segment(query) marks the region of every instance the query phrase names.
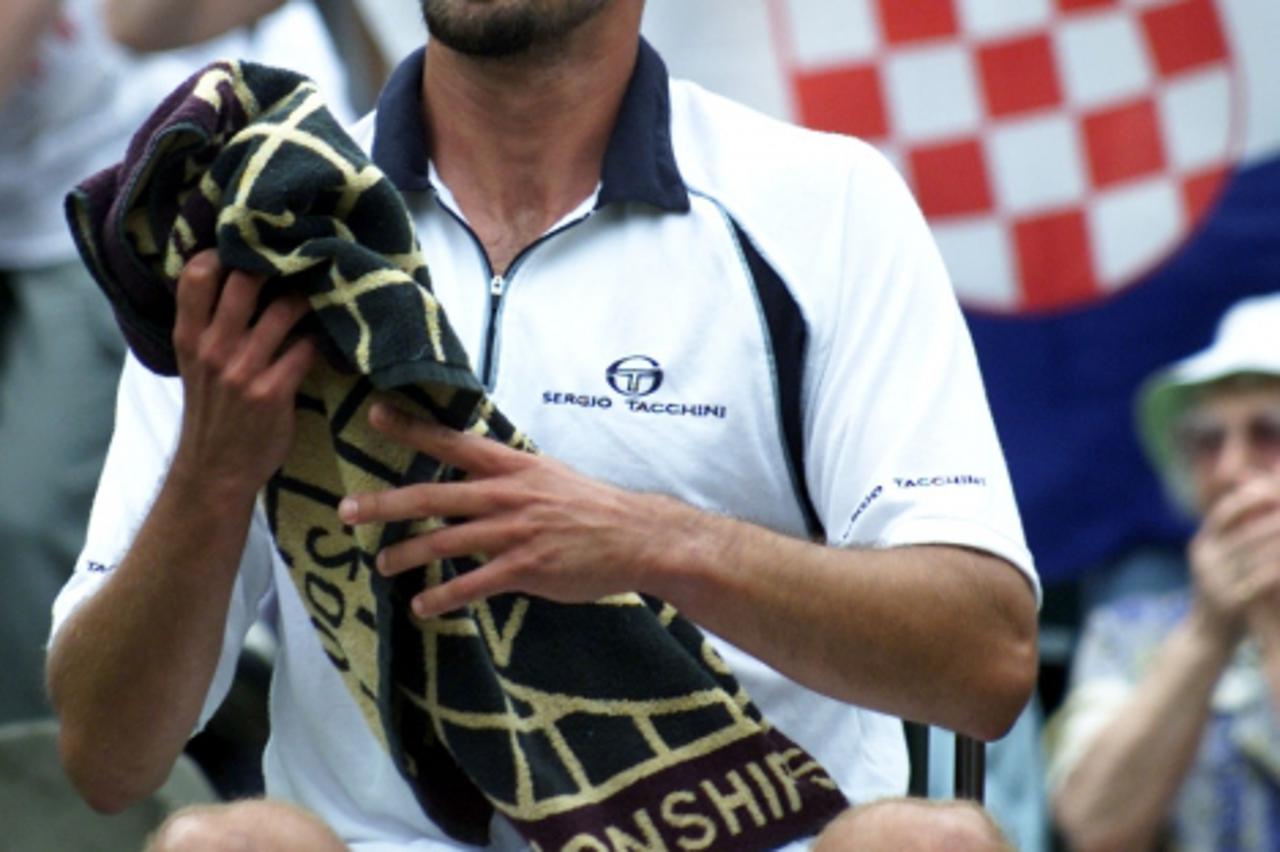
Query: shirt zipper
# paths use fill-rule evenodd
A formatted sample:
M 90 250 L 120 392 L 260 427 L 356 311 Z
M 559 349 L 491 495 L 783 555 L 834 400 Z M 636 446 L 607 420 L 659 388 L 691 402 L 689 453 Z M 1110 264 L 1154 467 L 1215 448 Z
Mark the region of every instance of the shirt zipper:
M 490 273 L 488 309 L 485 327 L 482 359 L 479 368 L 480 378 L 486 389 L 493 390 L 494 356 L 497 322 L 508 281 L 508 276 L 514 274 L 516 264 L 515 260 L 509 265 L 506 274 L 493 272 L 486 253 L 485 258 L 486 265 Z
M 582 215 L 541 236 L 528 245 L 515 256 L 503 274 L 494 270 L 481 240 L 468 223 L 457 213 L 441 201 L 436 195 L 437 202 L 463 229 L 470 237 L 480 254 L 488 279 L 488 308 L 482 350 L 476 372 L 484 387 L 491 391 L 493 387 L 495 364 L 495 355 L 498 321 L 504 298 L 519 267 L 533 250 L 548 240 L 589 219 L 594 212 L 594 208 Z

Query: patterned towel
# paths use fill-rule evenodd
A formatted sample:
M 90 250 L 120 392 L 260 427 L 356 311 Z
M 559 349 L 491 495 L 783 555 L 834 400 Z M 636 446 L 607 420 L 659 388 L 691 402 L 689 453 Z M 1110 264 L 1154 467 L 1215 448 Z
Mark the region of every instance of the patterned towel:
M 335 516 L 341 495 L 417 482 L 457 480 L 462 472 L 384 440 L 367 425 L 368 407 L 378 398 L 531 453 L 536 449 L 488 401 L 432 291 L 407 210 L 396 190 L 330 116 L 310 82 L 289 72 L 245 63 L 216 63 L 193 77 L 161 104 L 119 165 L 88 179 L 67 198 L 68 217 L 82 255 L 110 299 L 134 353 L 157 373 L 176 373 L 170 337 L 178 272 L 195 251 L 217 245 L 223 265 L 269 275 L 268 295 L 297 290 L 308 296 L 327 353 L 301 389 L 295 447 L 262 495 L 276 542 L 325 651 L 430 818 L 459 841 L 485 844 L 494 808 L 509 818 L 536 849 L 765 849 L 814 832 L 846 804 L 833 782 L 814 760 L 764 720 L 702 634 L 666 604 L 629 593 L 581 606 L 512 594 L 499 595 L 429 621 L 412 618 L 407 602 L 420 589 L 476 567 L 473 559 L 444 560 L 391 580 L 371 570 L 377 551 L 403 537 L 443 525 L 443 519 L 347 528 Z

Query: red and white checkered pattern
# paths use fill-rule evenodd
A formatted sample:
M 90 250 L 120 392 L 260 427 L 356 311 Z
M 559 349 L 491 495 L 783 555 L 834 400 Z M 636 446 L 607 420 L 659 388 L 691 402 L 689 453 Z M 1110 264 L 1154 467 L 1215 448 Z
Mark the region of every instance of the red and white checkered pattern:
M 800 120 L 813 127 L 861 136 L 886 152 L 911 183 L 966 304 L 1002 311 L 1037 311 L 1082 305 L 1123 287 L 1174 251 L 1203 217 L 1239 156 L 1237 80 L 1219 6 L 1215 0 L 844 0 L 836 4 L 797 0 L 771 0 Z

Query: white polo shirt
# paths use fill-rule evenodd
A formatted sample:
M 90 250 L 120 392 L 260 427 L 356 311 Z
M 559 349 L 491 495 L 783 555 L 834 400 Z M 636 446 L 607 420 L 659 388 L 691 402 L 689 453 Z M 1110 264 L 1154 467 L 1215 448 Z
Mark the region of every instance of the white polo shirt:
M 989 551 L 1014 563 L 1040 593 L 965 325 L 923 219 L 899 176 L 875 150 L 857 141 L 797 129 L 761 116 L 684 82 L 670 82 L 657 55 L 644 45 L 609 148 L 599 191 L 496 275 L 456 205 L 429 165 L 420 110 L 421 54 L 407 58 L 387 85 L 377 113 L 354 127 L 354 134 L 405 194 L 439 295 L 483 382 L 502 410 L 547 453 L 590 475 L 633 489 L 660 492 L 796 536 L 818 536 L 839 547 L 949 543 Z M 279 596 L 280 648 L 271 697 L 272 733 L 264 761 L 268 792 L 313 808 L 359 849 L 455 849 L 424 816 L 409 789 L 371 734 L 317 640 L 259 513 L 254 519 L 231 609 L 223 657 L 204 713 L 207 719 L 224 696 L 245 634 L 270 592 Z M 121 384 L 117 425 L 78 570 L 55 605 L 56 624 L 111 577 L 158 489 L 178 433 L 182 389 L 176 380 L 156 378 L 131 359 Z M 905 791 L 907 764 L 900 721 L 814 694 L 722 641 L 720 650 L 766 717 L 820 760 L 853 802 Z M 523 848 L 518 836 L 496 819 L 493 848 Z

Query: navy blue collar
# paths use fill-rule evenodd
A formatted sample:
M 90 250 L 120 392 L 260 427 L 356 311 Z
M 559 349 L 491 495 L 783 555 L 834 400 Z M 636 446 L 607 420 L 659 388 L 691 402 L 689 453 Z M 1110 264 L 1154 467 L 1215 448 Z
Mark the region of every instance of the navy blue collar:
M 671 138 L 671 120 L 667 69 L 655 50 L 642 37 L 637 58 L 602 165 L 602 183 L 596 207 L 615 202 L 641 201 L 675 213 L 689 210 L 688 193 L 676 163 Z M 429 160 L 421 97 L 425 46 L 406 57 L 392 73 L 379 98 L 372 152 L 373 160 L 401 191 L 429 190 Z

